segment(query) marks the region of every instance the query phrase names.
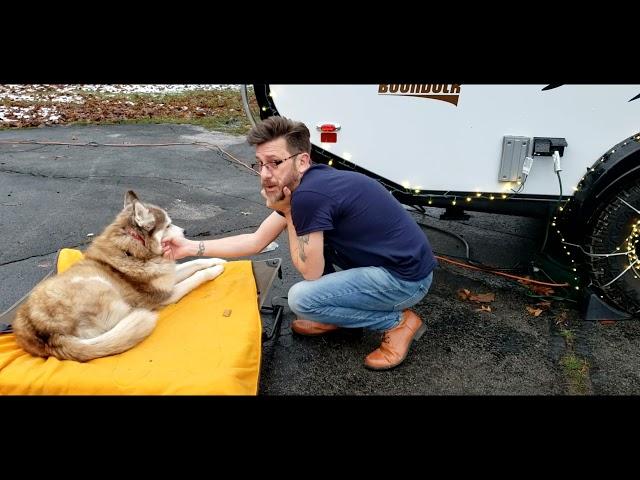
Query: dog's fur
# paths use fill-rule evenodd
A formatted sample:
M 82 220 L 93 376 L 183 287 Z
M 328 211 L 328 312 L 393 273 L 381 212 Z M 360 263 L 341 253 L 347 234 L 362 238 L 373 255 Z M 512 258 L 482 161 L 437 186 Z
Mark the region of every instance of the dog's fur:
M 132 190 L 125 194 L 125 207 L 112 223 L 96 238 L 85 252 L 85 258 L 73 265 L 65 272 L 50 278 L 35 287 L 28 299 L 19 307 L 13 326 L 17 343 L 30 354 L 45 357 L 54 356 L 62 360 L 86 361 L 123 352 L 133 347 L 147 337 L 156 325 L 157 315 L 153 310 L 176 301 L 201 284 L 222 274 L 224 259 L 201 259 L 176 265 L 173 261 L 162 257 L 161 239 L 184 233 L 182 229 L 171 224 L 171 220 L 165 211 L 154 205 L 142 203 Z

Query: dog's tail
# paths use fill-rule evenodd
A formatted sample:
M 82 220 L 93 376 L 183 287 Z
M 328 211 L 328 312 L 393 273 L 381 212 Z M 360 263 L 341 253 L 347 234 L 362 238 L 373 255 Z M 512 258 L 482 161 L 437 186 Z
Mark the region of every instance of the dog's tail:
M 157 313 L 144 309 L 136 309 L 132 311 L 111 329 L 96 337 L 87 339 L 66 335 L 58 335 L 54 341 L 49 342 L 49 354 L 61 359 L 66 359 L 84 362 L 96 358 L 114 355 L 128 350 L 149 336 L 155 327 L 157 320 Z

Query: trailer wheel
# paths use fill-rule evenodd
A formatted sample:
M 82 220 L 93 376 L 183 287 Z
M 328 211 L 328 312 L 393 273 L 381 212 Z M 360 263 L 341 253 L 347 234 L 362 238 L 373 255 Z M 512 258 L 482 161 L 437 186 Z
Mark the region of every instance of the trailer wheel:
M 603 257 L 587 257 L 591 281 L 607 299 L 620 309 L 633 314 L 640 313 L 640 261 L 638 261 L 640 225 L 640 178 L 632 183 L 618 189 L 604 201 L 595 214 L 591 235 L 586 238 L 587 249 L 593 254 L 604 254 L 629 252 L 628 254 Z

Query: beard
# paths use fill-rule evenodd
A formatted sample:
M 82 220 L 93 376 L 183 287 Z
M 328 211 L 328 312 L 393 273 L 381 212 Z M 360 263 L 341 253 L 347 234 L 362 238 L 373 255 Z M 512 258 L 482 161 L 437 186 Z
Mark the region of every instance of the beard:
M 292 193 L 298 187 L 302 175 L 292 168 L 283 179 L 280 183 L 272 179 L 260 182 L 262 186 L 265 190 L 265 194 L 270 203 L 276 203 L 284 199 L 285 195 L 284 196 L 283 188 L 287 186 Z M 276 187 L 270 191 L 266 190 L 268 187 Z

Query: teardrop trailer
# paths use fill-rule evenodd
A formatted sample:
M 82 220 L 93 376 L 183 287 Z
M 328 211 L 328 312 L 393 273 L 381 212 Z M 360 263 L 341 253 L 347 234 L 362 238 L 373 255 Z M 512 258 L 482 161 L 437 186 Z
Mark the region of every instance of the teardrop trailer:
M 637 318 L 640 311 L 640 262 L 637 251 L 640 220 L 640 85 L 489 85 L 427 84 L 329 85 L 270 85 L 252 85 L 262 119 L 276 114 L 302 121 L 310 128 L 314 161 L 361 172 L 381 182 L 403 204 L 420 208 L 428 206 L 447 209 L 444 218 L 463 219 L 465 210 L 546 219 L 542 252 L 535 261 L 555 270 L 554 279 L 569 281 L 572 294 L 581 301 L 585 320 Z M 254 122 L 245 85 L 242 90 L 247 116 Z

